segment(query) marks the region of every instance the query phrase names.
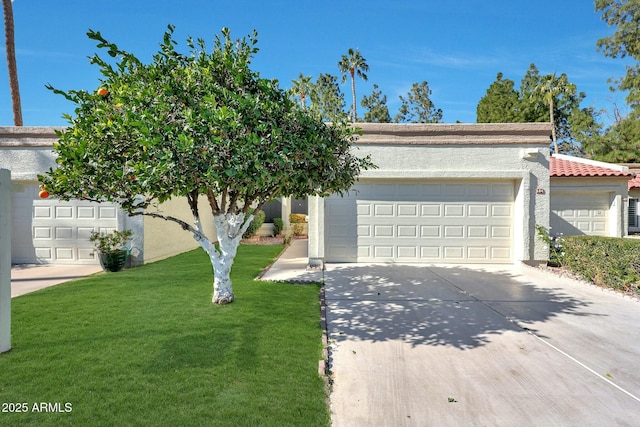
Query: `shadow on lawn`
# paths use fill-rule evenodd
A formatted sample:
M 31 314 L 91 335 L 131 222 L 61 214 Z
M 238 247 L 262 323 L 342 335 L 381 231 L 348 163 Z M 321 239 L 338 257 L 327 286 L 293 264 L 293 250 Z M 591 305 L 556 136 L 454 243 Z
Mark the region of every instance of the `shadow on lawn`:
M 508 331 L 524 332 L 528 330 L 535 332 L 534 323 L 545 321 L 562 313 L 583 316 L 594 315 L 584 311 L 590 304 L 567 295 L 560 290 L 528 282 L 509 268 L 474 268 L 435 266 L 383 265 L 360 266 L 335 264 L 330 266 L 324 275 L 329 337 L 337 343 L 345 339 L 369 341 L 401 340 L 414 345 L 450 346 L 465 350 L 490 343 L 491 336 Z

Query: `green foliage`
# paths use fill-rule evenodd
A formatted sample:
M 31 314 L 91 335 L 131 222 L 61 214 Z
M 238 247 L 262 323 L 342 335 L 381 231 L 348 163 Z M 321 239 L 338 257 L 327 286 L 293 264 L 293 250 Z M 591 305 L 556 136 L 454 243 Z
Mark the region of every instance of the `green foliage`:
M 244 238 L 248 238 L 254 236 L 260 228 L 265 220 L 266 216 L 265 211 L 259 210 L 252 212 L 254 216 L 249 226 L 243 235 Z
M 293 85 L 290 90 L 292 96 L 299 101 L 300 105 L 303 109 L 307 109 L 307 96 L 310 93 L 313 86 L 311 82 L 311 76 L 305 76 L 300 72 L 298 80 L 292 80 Z
M 519 102 L 519 97 L 518 93 L 514 88 L 514 81 L 507 79 L 503 79 L 503 74 L 498 72 L 495 83 L 494 81 L 487 90 L 485 96 L 481 98 L 477 106 L 476 117 L 478 123 L 503 123 L 518 122 Z
M 328 122 L 341 122 L 348 119 L 347 115 L 344 110 L 345 106 L 344 94 L 341 91 L 336 76 L 329 74 L 320 74 L 311 88 L 310 97 L 311 102 L 309 110 L 322 120 Z
M 583 92 L 578 92 L 576 86 L 569 81 L 567 75 L 563 73 L 559 76 L 552 74 L 541 75 L 536 65 L 532 63 L 522 79 L 519 90 L 514 90 L 514 82 L 508 79 L 503 79 L 502 73 L 498 73 L 496 80 L 489 88 L 484 96 L 479 102 L 477 108 L 477 121 L 489 123 L 524 122 L 553 122 L 557 141 L 561 152 L 572 154 L 582 154 L 580 145 L 585 137 L 598 134 L 602 126 L 596 122 L 596 112 L 591 108 L 580 109 L 580 104 L 586 96 Z
M 90 59 L 101 71 L 100 91 L 50 89 L 76 104 L 75 116 L 67 116 L 70 126 L 58 133 L 59 140 L 54 146 L 57 156 L 57 167 L 39 178 L 53 195 L 64 200 L 72 198 L 99 201 L 115 201 L 132 214 L 147 214 L 146 209 L 175 196 L 187 196 L 192 213 L 198 214 L 198 195 L 206 195 L 213 214 L 247 212 L 251 205 L 259 207 L 274 197 L 289 196 L 324 195 L 331 191 L 344 191 L 351 187 L 360 171 L 373 166 L 368 158 L 361 159 L 350 153 L 356 133 L 347 121 L 335 121 L 331 127 L 296 105 L 278 85 L 277 81 L 265 79 L 250 69 L 251 60 L 257 51 L 257 32 L 240 40 L 232 40 L 228 28 L 215 38 L 212 51 L 208 51 L 203 40 L 187 40 L 188 54 L 178 53 L 171 25 L 151 62 L 147 64 L 103 38 L 99 32 L 89 31 L 88 36 L 112 58 L 107 61 L 96 54 Z M 196 229 L 181 221 L 180 226 L 194 233 Z
M 600 286 L 612 288 L 626 292 L 632 292 L 640 296 L 640 241 L 633 239 L 600 237 L 596 236 L 565 236 L 564 241 L 564 250 L 563 265 L 586 280 L 590 281 Z
M 281 234 L 284 228 L 284 223 L 282 219 L 278 217 L 273 219 L 274 227 L 274 235 L 278 236 L 279 235 Z
M 379 89 L 377 84 L 373 84 L 373 90 L 370 96 L 363 96 L 360 105 L 366 109 L 363 120 L 368 123 L 390 123 L 391 119 L 387 105 L 387 99 L 386 95 L 382 95 L 382 93 Z
M 549 246 L 549 258 L 548 265 L 555 266 L 562 266 L 565 254 L 564 249 L 564 236 L 561 234 L 555 235 L 551 235 L 548 230 L 544 227 L 540 225 L 536 224 L 535 226 L 538 237 L 543 241 Z
M 436 109 L 434 104 L 430 98 L 432 92 L 425 80 L 419 84 L 414 82 L 411 89 L 408 93 L 407 97 L 399 96 L 401 103 L 398 114 L 394 118 L 394 122 L 399 123 L 439 123 L 442 119 L 443 113 L 441 109 Z
M 586 138 L 583 143 L 583 147 L 586 154 L 589 158 L 596 160 L 615 163 L 639 163 L 640 161 L 640 127 L 640 120 L 634 114 L 619 120 L 602 134 L 597 134 L 590 138 Z
M 241 245 L 232 275 L 237 293 L 243 295 L 242 304 L 212 306 L 206 301 L 211 292 L 209 258 L 201 251 L 194 251 L 112 275 L 102 273 L 12 299 L 13 351 L 0 355 L 0 402 L 71 402 L 73 411 L 65 413 L 1 413 L 2 426 L 327 426 L 331 424 L 323 382 L 316 370 L 321 356 L 318 285 L 289 285 L 281 283 L 257 282 L 253 279 L 282 251 L 282 246 Z
M 605 56 L 613 58 L 621 58 L 630 57 L 636 60 L 635 64 L 627 66 L 626 75 L 617 81 L 619 90 L 628 91 L 626 102 L 634 109 L 636 114 L 640 114 L 640 42 L 640 0 L 595 0 L 595 10 L 602 13 L 601 18 L 611 27 L 615 27 L 614 34 L 597 40 L 597 47 Z
M 90 235 L 89 240 L 95 244 L 95 249 L 104 254 L 114 253 L 126 247 L 126 246 L 133 234 L 131 230 L 127 229 L 122 231 L 115 230 L 111 232 L 101 232 L 93 231 Z

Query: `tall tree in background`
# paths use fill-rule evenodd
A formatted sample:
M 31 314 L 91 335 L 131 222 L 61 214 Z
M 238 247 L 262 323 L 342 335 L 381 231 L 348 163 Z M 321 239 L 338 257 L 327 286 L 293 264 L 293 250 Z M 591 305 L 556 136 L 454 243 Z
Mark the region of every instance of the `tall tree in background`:
M 311 80 L 311 76 L 304 76 L 301 72 L 297 80 L 292 80 L 293 85 L 291 89 L 292 92 L 295 97 L 298 97 L 302 108 L 305 109 L 307 108 L 306 101 L 306 97 L 309 93 L 312 87 Z
M 615 123 L 604 132 L 599 132 L 589 138 L 584 138 L 583 147 L 586 157 L 596 160 L 615 163 L 640 163 L 640 120 L 631 116 L 621 117 L 616 107 L 615 112 Z
M 342 83 L 345 83 L 348 74 L 351 78 L 352 102 L 352 121 L 354 124 L 357 120 L 355 80 L 356 75 L 366 81 L 368 78 L 365 72 L 368 72 L 369 68 L 364 57 L 361 56 L 360 52 L 356 49 L 355 51 L 350 47 L 346 55 L 342 55 L 342 59 L 338 63 L 339 70 L 342 74 Z
M 612 35 L 598 40 L 597 47 L 605 56 L 613 58 L 621 58 L 630 57 L 635 60 L 635 64 L 626 67 L 626 75 L 617 81 L 618 89 L 628 91 L 627 104 L 635 110 L 635 114 L 640 116 L 640 69 L 640 0 L 595 0 L 595 10 L 602 13 L 601 18 L 610 26 L 617 27 Z
M 616 105 L 614 112 L 615 122 L 602 133 L 584 144 L 587 156 L 597 160 L 613 162 L 640 163 L 640 12 L 640 0 L 595 0 L 595 10 L 602 13 L 601 18 L 610 26 L 615 28 L 614 33 L 610 36 L 598 40 L 596 44 L 598 48 L 605 56 L 613 58 L 632 58 L 636 62 L 626 67 L 626 75 L 615 81 L 618 90 L 627 91 L 626 102 L 631 109 L 627 116 L 623 117 Z
M 519 107 L 519 99 L 518 92 L 514 89 L 515 81 L 508 79 L 503 79 L 503 73 L 498 73 L 495 82 L 490 85 L 486 92 L 485 96 L 481 98 L 477 106 L 477 111 L 476 118 L 478 123 L 506 123 L 518 121 Z
M 401 103 L 398 114 L 394 118 L 394 122 L 399 123 L 439 123 L 442 119 L 443 113 L 441 109 L 437 109 L 430 98 L 432 92 L 429 87 L 427 82 L 424 81 L 419 84 L 414 82 L 411 89 L 408 93 L 407 97 L 399 96 Z
M 555 73 L 553 74 L 543 76 L 539 84 L 534 88 L 534 92 L 542 94 L 544 101 L 549 107 L 549 120 L 552 126 L 552 140 L 555 154 L 559 154 L 556 129 L 554 104 L 556 99 L 563 95 L 571 92 L 575 93 L 576 89 L 575 85 L 569 83 L 567 77 L 564 73 L 558 78 Z
M 171 25 L 149 65 L 104 39 L 99 32 L 89 31 L 88 36 L 118 62 L 113 65 L 96 54 L 90 60 L 101 69 L 100 89 L 95 92 L 51 89 L 76 105 L 75 116 L 65 115 L 70 126 L 56 133 L 60 139 L 54 146 L 57 167 L 38 177 L 53 196 L 66 200 L 115 201 L 130 215 L 144 215 L 172 222 L 189 232 L 209 257 L 214 273 L 212 302 L 223 304 L 234 300 L 230 274 L 240 240 L 253 219 L 252 209 L 258 210 L 275 197 L 322 195 L 344 192 L 351 187 L 362 170 L 373 166 L 368 158 L 355 157 L 350 151 L 355 138 L 353 126 L 346 120 L 326 125 L 316 116 L 296 105 L 278 85 L 277 81 L 263 78 L 249 66 L 257 49 L 257 33 L 234 42 L 227 28 L 215 39 L 213 49 L 208 53 L 204 41 L 188 39 L 189 53 L 177 52 Z M 193 220 L 189 221 L 166 214 L 157 205 L 173 198 L 181 198 L 189 207 Z M 206 209 L 210 210 L 216 230 L 216 238 L 205 235 L 200 214 Z
M 391 119 L 387 105 L 387 98 L 379 89 L 378 84 L 373 84 L 373 90 L 370 96 L 364 95 L 360 105 L 367 110 L 364 114 L 363 121 L 371 123 L 390 123 Z
M 586 95 L 582 92 L 578 92 L 576 86 L 568 81 L 568 77 L 563 73 L 559 78 L 553 74 L 541 75 L 535 63 L 530 65 L 521 82 L 519 91 L 513 90 L 513 82 L 502 78 L 502 73 L 498 74 L 496 81 L 489 88 L 486 95 L 480 101 L 477 108 L 478 113 L 477 122 L 543 122 L 552 121 L 554 125 L 552 138 L 556 143 L 552 142 L 554 151 L 562 152 L 576 154 L 582 154 L 580 147 L 584 137 L 599 134 L 601 126 L 596 121 L 596 113 L 593 108 L 580 109 L 580 104 Z
M 340 122 L 346 119 L 344 94 L 341 91 L 336 76 L 329 74 L 320 74 L 311 88 L 309 95 L 311 103 L 309 109 L 324 121 L 333 122 Z
M 23 126 L 23 124 L 20 95 L 18 80 L 17 67 L 15 52 L 14 27 L 12 4 L 12 0 L 3 0 L 4 23 L 5 29 L 5 41 L 7 62 L 13 113 L 14 117 L 14 126 Z

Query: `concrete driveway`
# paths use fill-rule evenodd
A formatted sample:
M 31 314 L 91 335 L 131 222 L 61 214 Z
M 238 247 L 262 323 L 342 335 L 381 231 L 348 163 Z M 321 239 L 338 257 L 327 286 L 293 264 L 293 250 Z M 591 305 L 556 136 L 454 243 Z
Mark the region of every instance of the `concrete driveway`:
M 324 274 L 333 389 L 331 396 L 332 419 L 334 427 L 381 426 L 636 426 L 640 424 L 640 302 L 632 298 L 525 266 L 437 266 L 329 264 Z

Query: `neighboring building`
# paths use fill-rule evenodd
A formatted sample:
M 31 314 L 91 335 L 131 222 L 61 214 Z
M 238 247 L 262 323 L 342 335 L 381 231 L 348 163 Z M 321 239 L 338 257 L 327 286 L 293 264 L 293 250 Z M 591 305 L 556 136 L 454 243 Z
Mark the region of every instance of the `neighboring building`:
M 78 201 L 63 202 L 52 198 L 42 199 L 38 197 L 39 187 L 37 176 L 56 166 L 53 144 L 57 139 L 54 127 L 0 127 L 0 169 L 9 169 L 11 173 L 12 234 L 11 239 L 12 263 L 97 264 L 99 260 L 94 256 L 92 243 L 88 241 L 90 232 L 129 229 L 134 231 L 133 249 L 130 263 L 137 265 L 171 256 L 198 247 L 190 233 L 185 233 L 178 225 L 161 220 L 140 216 L 130 217 L 115 204 Z M 191 220 L 191 214 L 185 200 L 175 199 L 162 204 L 162 209 L 180 218 Z M 213 221 L 205 221 L 211 225 L 204 230 L 210 235 L 215 236 Z
M 550 225 L 552 234 L 579 235 L 594 235 L 616 237 L 621 237 L 627 235 L 627 218 L 628 182 L 633 176 L 628 167 L 564 155 L 553 155 L 550 160 L 551 192 L 551 210 Z

